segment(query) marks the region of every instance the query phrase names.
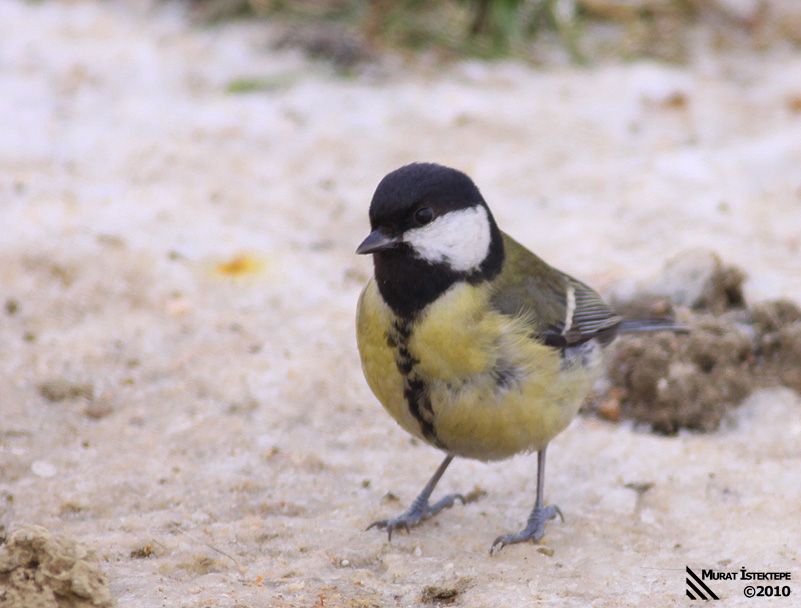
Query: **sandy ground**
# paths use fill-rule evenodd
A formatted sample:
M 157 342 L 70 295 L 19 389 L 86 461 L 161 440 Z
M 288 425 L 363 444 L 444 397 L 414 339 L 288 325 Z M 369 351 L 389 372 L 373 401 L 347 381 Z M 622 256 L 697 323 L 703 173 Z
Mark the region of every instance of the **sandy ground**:
M 363 531 L 368 522 L 400 511 L 434 470 L 440 455 L 411 441 L 383 412 L 363 382 L 355 347 L 353 320 L 356 299 L 371 266 L 352 252 L 367 229 L 366 206 L 379 177 L 404 162 L 421 159 L 456 165 L 474 176 L 505 229 L 550 261 L 609 292 L 650 276 L 670 256 L 689 247 L 711 247 L 750 273 L 746 294 L 753 300 L 785 296 L 801 301 L 801 53 L 786 50 L 719 55 L 702 45 L 689 68 L 643 63 L 534 71 L 521 65 L 466 63 L 443 69 L 391 69 L 382 79 L 343 79 L 289 51 L 270 51 L 264 30 L 238 24 L 210 30 L 190 27 L 174 9 L 153 13 L 108 4 L 0 2 L 0 296 L 0 525 L 40 524 L 96 549 L 119 606 L 414 606 L 428 584 L 456 587 L 461 606 L 668 606 L 684 604 L 684 567 L 792 571 L 792 597 L 769 604 L 791 606 L 801 595 L 801 398 L 788 390 L 758 391 L 717 433 L 666 438 L 588 418 L 578 420 L 550 447 L 547 498 L 563 508 L 567 523 L 550 525 L 542 553 L 534 545 L 512 546 L 491 559 L 486 552 L 496 535 L 519 528 L 533 501 L 535 460 L 531 455 L 494 465 L 458 460 L 441 483 L 442 492 L 483 488 L 488 495 L 387 543 L 384 533 Z M 245 96 L 225 93 L 229 81 L 243 76 L 276 79 L 279 89 Z M 742 583 L 717 584 L 725 605 L 759 605 L 768 600 L 742 598 Z M 55 380 L 88 385 L 60 402 L 42 384 Z M 631 483 L 653 483 L 639 498 Z

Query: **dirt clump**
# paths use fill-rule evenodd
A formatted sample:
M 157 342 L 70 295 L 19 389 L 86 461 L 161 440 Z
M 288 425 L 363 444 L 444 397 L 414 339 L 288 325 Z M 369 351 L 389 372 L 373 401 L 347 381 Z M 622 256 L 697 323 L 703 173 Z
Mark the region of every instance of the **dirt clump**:
M 56 378 L 39 383 L 38 389 L 42 397 L 51 402 L 60 402 L 65 400 L 82 398 L 92 400 L 94 393 L 94 387 L 88 383 L 77 383 L 61 378 Z
M 678 254 L 666 262 L 661 272 L 652 280 L 641 286 L 638 295 L 621 302 L 615 302 L 616 309 L 628 316 L 632 313 L 640 312 L 644 306 L 654 307 L 653 314 L 666 316 L 674 307 L 706 312 L 719 315 L 731 310 L 745 308 L 746 304 L 742 288 L 747 275 L 740 268 L 726 264 L 715 252 L 704 249 L 692 249 Z M 660 312 L 660 308 L 668 309 Z
M 608 368 L 609 377 L 614 386 L 620 388 L 620 412 L 623 417 L 647 423 L 657 432 L 671 434 L 682 428 L 709 431 L 717 428 L 728 407 L 739 403 L 750 394 L 754 383 L 753 349 L 750 338 L 737 328 L 722 320 L 709 318 L 696 323 L 687 336 L 666 333 L 625 337 L 615 346 Z
M 775 384 L 783 384 L 801 393 L 801 307 L 788 300 L 778 300 L 755 305 L 751 311 L 751 321 L 757 333 L 757 352 L 764 381 Z
M 460 578 L 450 583 L 445 583 L 425 586 L 421 592 L 420 599 L 421 603 L 426 604 L 447 605 L 454 603 L 457 599 L 465 590 L 470 582 L 467 578 Z
M 92 551 L 74 540 L 64 536 L 51 534 L 47 529 L 37 526 L 23 526 L 14 531 L 0 551 L 0 608 L 108 608 L 115 605 L 108 588 L 108 580 L 101 570 Z
M 683 428 L 701 431 L 715 431 L 730 408 L 739 404 L 757 388 L 779 384 L 801 391 L 801 308 L 786 299 L 762 303 L 749 307 L 741 290 L 746 274 L 738 268 L 724 264 L 716 254 L 700 249 L 678 255 L 668 262 L 660 275 L 632 299 L 615 303 L 616 309 L 626 318 L 674 318 L 688 327 L 688 334 L 659 333 L 623 336 L 613 344 L 608 361 L 608 378 L 612 386 L 593 408 L 601 417 L 614 421 L 624 418 L 647 424 L 657 433 L 672 434 Z

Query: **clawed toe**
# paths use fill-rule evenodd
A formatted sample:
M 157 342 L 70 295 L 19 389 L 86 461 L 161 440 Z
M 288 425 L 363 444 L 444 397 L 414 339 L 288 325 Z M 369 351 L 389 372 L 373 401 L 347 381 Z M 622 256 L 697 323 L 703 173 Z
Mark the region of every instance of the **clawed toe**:
M 423 518 L 426 519 L 435 515 L 444 509 L 453 507 L 458 500 L 462 505 L 466 504 L 466 498 L 461 494 L 452 494 L 446 496 L 427 508 Z
M 535 509 L 529 517 L 526 527 L 518 533 L 507 535 L 502 535 L 496 538 L 492 544 L 490 550 L 491 555 L 497 553 L 507 545 L 530 541 L 537 544 L 544 536 L 546 522 L 559 516 L 562 522 L 564 522 L 564 517 L 560 509 L 556 505 L 552 505 Z
M 409 513 L 405 513 L 398 517 L 387 520 L 379 520 L 369 525 L 365 530 L 366 531 L 373 528 L 386 529 L 388 534 L 388 540 L 391 542 L 392 535 L 395 530 L 403 529 L 408 534 L 410 530 L 410 527 L 416 525 L 421 519 L 420 517 Z
M 366 529 L 365 527 L 365 531 L 367 531 L 373 528 L 383 529 L 387 527 L 389 523 L 389 520 L 379 520 L 372 522 Z
M 425 503 L 421 505 L 413 503 L 412 507 L 404 513 L 394 518 L 376 521 L 370 524 L 365 530 L 369 530 L 373 528 L 386 529 L 388 534 L 388 540 L 391 542 L 392 535 L 395 530 L 403 529 L 408 535 L 410 528 L 417 525 L 421 522 L 434 516 L 444 509 L 450 508 L 458 501 L 465 505 L 466 501 L 462 494 L 452 494 L 444 497 L 432 505 Z

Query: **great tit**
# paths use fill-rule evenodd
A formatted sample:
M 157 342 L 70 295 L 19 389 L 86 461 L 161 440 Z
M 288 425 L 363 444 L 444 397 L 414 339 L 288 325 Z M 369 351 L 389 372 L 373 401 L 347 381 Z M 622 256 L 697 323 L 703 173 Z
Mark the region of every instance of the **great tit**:
M 438 481 L 455 456 L 489 461 L 503 459 L 521 452 L 538 451 L 536 502 L 523 531 L 495 538 L 490 553 L 512 543 L 542 539 L 546 521 L 562 515 L 558 507 L 543 504 L 545 457 L 548 443 L 569 424 L 601 372 L 601 350 L 621 332 L 680 329 L 669 320 L 625 321 L 605 304 L 599 295 L 584 283 L 552 267 L 503 232 L 498 227 L 485 200 L 473 181 L 460 171 L 433 163 L 410 163 L 382 178 L 369 205 L 370 233 L 358 247 L 356 254 L 373 254 L 374 274 L 359 297 L 357 316 L 357 342 L 364 374 L 371 390 L 398 424 L 413 435 L 447 454 L 432 478 L 404 514 L 369 525 L 387 530 L 390 540 L 394 529 L 408 529 L 465 499 L 456 493 L 431 504 L 429 500 Z

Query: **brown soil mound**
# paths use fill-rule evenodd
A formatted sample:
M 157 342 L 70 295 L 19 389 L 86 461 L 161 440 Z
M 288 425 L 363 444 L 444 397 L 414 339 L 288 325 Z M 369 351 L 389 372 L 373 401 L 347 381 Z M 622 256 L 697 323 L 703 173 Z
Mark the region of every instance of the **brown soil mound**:
M 0 552 L 0 608 L 105 608 L 115 605 L 108 590 L 108 581 L 100 569 L 92 552 L 72 539 L 58 535 L 52 535 L 44 528 L 37 526 L 24 526 L 13 532 Z
M 687 336 L 666 333 L 626 337 L 622 338 L 614 349 L 609 365 L 609 377 L 615 387 L 622 389 L 621 416 L 650 424 L 656 432 L 674 433 L 681 428 L 709 431 L 717 428 L 728 407 L 739 403 L 751 393 L 754 383 L 753 348 L 750 338 L 734 324 L 710 317 L 696 322 Z
M 757 332 L 757 350 L 761 364 L 760 369 L 765 381 L 785 385 L 801 393 L 801 307 L 787 300 L 778 300 L 755 305 L 751 311 L 751 320 Z
M 650 289 L 627 302 L 616 302 L 616 308 L 627 318 L 641 318 L 674 316 L 691 330 L 685 335 L 665 333 L 622 336 L 611 348 L 608 371 L 611 388 L 595 409 L 601 416 L 614 420 L 627 418 L 650 425 L 655 432 L 672 434 L 683 428 L 704 431 L 715 430 L 730 408 L 739 404 L 756 388 L 781 384 L 801 392 L 801 309 L 794 303 L 784 300 L 761 303 L 749 308 L 741 291 L 745 275 L 740 269 L 723 264 L 716 254 L 693 250 L 672 259 Z

